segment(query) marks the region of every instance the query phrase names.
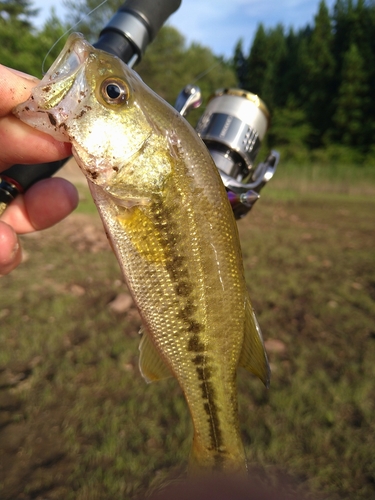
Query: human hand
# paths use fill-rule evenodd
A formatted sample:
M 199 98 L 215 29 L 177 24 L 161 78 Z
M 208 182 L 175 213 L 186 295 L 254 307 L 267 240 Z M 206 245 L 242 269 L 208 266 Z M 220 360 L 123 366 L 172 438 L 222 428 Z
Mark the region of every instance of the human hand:
M 40 181 L 34 185 L 22 196 L 18 196 L 11 204 L 0 218 L 0 275 L 8 274 L 21 262 L 22 256 L 18 235 L 47 228 L 58 222 L 74 210 L 78 203 L 78 195 L 74 186 L 64 179 L 52 178 Z M 70 144 L 56 141 L 51 137 L 31 128 L 12 115 L 12 110 L 15 106 L 29 97 L 31 90 L 39 81 L 30 76 L 0 65 L 0 172 L 15 164 L 30 164 L 31 169 L 33 164 L 51 162 L 67 157 L 72 153 Z

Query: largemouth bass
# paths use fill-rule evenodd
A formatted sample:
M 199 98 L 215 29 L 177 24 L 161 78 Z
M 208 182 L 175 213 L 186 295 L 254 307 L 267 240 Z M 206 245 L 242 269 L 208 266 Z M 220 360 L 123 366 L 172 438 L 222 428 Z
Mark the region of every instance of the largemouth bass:
M 186 121 L 171 107 L 147 87 L 136 74 L 117 58 L 94 48 L 78 34 L 71 34 L 62 52 L 38 86 L 33 89 L 30 99 L 15 109 L 15 115 L 30 125 L 62 141 L 71 142 L 74 156 L 85 175 L 105 228 L 143 321 L 143 333 L 140 346 L 140 370 L 146 380 L 153 381 L 174 375 L 181 387 L 192 415 L 194 434 L 190 463 L 193 469 L 232 471 L 246 469 L 246 462 L 240 434 L 237 404 L 236 373 L 238 366 L 243 366 L 259 377 L 268 386 L 269 368 L 260 330 L 251 305 L 246 286 L 237 227 L 220 176 L 204 144 Z

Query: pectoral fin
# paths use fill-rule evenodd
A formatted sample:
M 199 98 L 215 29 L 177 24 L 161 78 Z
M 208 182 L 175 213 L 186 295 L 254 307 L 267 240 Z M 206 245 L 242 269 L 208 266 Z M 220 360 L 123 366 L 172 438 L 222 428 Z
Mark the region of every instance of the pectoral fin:
M 239 365 L 245 368 L 252 373 L 260 378 L 267 388 L 269 386 L 270 376 L 270 370 L 261 332 L 258 322 L 249 300 L 247 298 L 245 308 L 245 332 L 243 345 L 239 363 Z
M 140 371 L 147 383 L 167 378 L 172 376 L 172 373 L 161 357 L 155 346 L 151 340 L 147 332 L 142 327 L 141 331 L 142 337 L 139 348 L 140 352 L 139 365 Z

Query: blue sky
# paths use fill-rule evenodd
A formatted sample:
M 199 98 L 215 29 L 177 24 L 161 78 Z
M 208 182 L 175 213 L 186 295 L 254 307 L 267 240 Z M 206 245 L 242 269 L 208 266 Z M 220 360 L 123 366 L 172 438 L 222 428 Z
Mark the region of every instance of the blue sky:
M 247 52 L 258 26 L 261 22 L 267 27 L 274 27 L 280 22 L 286 27 L 301 28 L 312 22 L 314 17 L 318 10 L 320 0 L 182 0 L 181 8 L 170 18 L 169 23 L 176 27 L 185 37 L 188 43 L 194 41 L 209 47 L 215 54 L 230 57 L 238 40 L 242 37 L 244 41 L 244 47 Z M 64 15 L 65 11 L 62 3 L 55 0 L 34 0 L 33 4 L 41 10 L 39 18 L 40 24 L 49 15 L 52 5 L 57 6 L 58 15 Z M 331 10 L 336 0 L 326 0 L 326 4 Z

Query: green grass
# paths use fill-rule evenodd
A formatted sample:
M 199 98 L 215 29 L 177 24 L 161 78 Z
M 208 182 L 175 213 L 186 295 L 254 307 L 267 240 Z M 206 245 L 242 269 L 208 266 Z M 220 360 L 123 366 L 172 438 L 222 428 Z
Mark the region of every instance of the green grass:
M 281 162 L 276 172 L 274 177 L 267 188 L 264 192 L 273 193 L 282 191 L 286 195 L 292 193 L 295 195 L 300 194 L 319 195 L 327 192 L 330 196 L 341 194 L 355 196 L 371 196 L 375 195 L 375 167 L 366 165 L 346 165 L 334 164 L 330 165 L 316 164 L 306 164 L 284 163 L 281 157 Z
M 0 332 L 0 499 L 21 500 L 37 498 L 91 500 L 134 498 L 179 474 L 186 467 L 191 442 L 191 424 L 181 392 L 173 380 L 146 385 L 138 372 L 139 317 L 134 308 L 117 315 L 107 306 L 125 287 L 85 187 L 80 187 L 82 203 L 77 213 L 53 229 L 23 239 L 28 258 L 16 272 L 1 279 Z M 294 488 L 307 488 L 327 499 L 367 499 L 375 497 L 375 427 L 373 420 L 375 405 L 375 305 L 374 198 L 358 192 L 340 191 L 332 180 L 330 190 L 304 189 L 302 181 L 285 191 L 281 182 L 289 174 L 281 169 L 249 216 L 239 223 L 247 283 L 267 343 L 273 375 L 269 391 L 246 371 L 239 370 L 239 384 L 241 429 L 250 465 L 267 477 L 271 485 L 281 475 L 293 478 Z

